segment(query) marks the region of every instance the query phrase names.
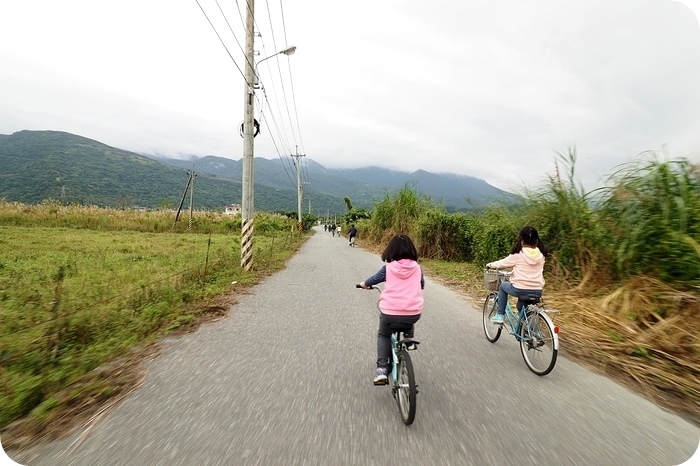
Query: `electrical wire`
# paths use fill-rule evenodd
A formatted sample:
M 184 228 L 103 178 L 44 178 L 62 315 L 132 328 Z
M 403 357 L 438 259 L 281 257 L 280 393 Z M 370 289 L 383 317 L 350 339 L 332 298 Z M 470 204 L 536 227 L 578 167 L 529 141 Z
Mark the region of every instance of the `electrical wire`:
M 290 171 L 295 166 L 291 154 L 290 134 L 296 148 L 301 144 L 303 150 L 303 142 L 301 135 L 298 110 L 294 90 L 291 66 L 287 61 L 293 111 L 294 109 L 295 120 L 293 120 L 284 79 L 278 56 L 275 60 L 280 81 L 282 104 L 278 98 L 279 94 L 276 89 L 275 80 L 271 78 L 272 96 L 273 104 L 270 97 L 258 76 L 255 64 L 251 63 L 245 53 L 244 48 L 235 33 L 218 0 L 215 0 L 217 6 L 239 48 L 243 53 L 246 62 L 254 71 L 259 81 L 263 96 L 262 100 L 254 93 L 256 100 L 259 104 L 259 123 L 268 122 L 269 134 L 276 152 L 291 183 L 296 184 Z M 198 0 L 196 1 L 202 12 L 232 60 L 245 80 L 247 76 L 236 62 L 213 23 Z M 272 18 L 272 12 L 268 0 L 266 0 L 267 15 L 274 49 L 277 51 L 275 29 Z M 249 0 L 245 1 L 246 14 L 250 13 L 253 17 L 254 30 L 260 30 Z M 240 20 L 246 32 L 248 27 L 244 19 L 241 4 L 236 0 L 236 4 Z M 281 0 L 280 7 L 283 35 L 287 44 L 286 24 Z M 305 160 L 301 167 L 303 179 L 308 181 L 309 177 L 307 164 Z M 269 109 L 268 117 L 264 119 L 265 109 Z M 265 45 L 260 34 L 262 49 L 265 50 Z M 282 118 L 284 106 L 287 119 Z M 288 120 L 290 132 L 287 131 L 288 126 L 283 122 Z M 268 62 L 267 69 L 272 71 Z M 273 135 L 277 132 L 277 138 Z M 282 151 L 286 152 L 284 157 Z
M 236 62 L 220 35 L 199 2 L 199 0 L 196 0 L 196 2 L 202 12 L 222 44 L 226 51 L 229 56 L 238 70 L 245 80 L 245 75 L 238 64 Z

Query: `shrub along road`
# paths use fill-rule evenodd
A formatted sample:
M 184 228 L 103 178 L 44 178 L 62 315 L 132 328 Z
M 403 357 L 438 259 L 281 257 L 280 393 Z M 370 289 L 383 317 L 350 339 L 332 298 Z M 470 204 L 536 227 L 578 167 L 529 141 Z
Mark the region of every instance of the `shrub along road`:
M 377 293 L 356 289 L 353 285 L 375 273 L 382 265 L 380 258 L 318 228 L 286 268 L 243 294 L 226 319 L 201 327 L 197 332 L 167 341 L 159 357 L 148 363 L 148 380 L 116 407 L 99 423 L 62 440 L 10 455 L 24 465 L 131 465 L 252 464 L 279 465 L 304 464 L 391 464 L 560 465 L 564 464 L 673 465 L 685 462 L 698 447 L 700 429 L 679 417 L 661 409 L 627 389 L 560 356 L 553 373 L 541 378 L 529 372 L 512 337 L 503 336 L 495 345 L 483 338 L 480 312 L 469 307 L 463 298 L 427 277 L 424 312 L 415 336 L 423 343 L 413 357 L 419 388 L 416 422 L 410 427 L 403 426 L 388 387 L 372 386 L 376 353 Z

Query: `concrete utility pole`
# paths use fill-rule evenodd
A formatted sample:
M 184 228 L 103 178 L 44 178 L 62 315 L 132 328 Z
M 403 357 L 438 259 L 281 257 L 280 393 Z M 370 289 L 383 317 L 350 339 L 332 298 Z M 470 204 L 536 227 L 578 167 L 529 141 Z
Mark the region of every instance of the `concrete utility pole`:
M 241 251 L 241 268 L 246 271 L 250 271 L 253 261 L 254 193 L 253 165 L 254 161 L 254 85 L 255 81 L 254 58 L 254 0 L 247 0 L 246 19 L 245 68 L 243 139 L 244 139 L 242 177 L 242 190 Z
M 297 184 L 298 204 L 298 221 L 300 225 L 302 221 L 302 197 L 303 197 L 302 193 L 303 191 L 301 179 L 300 158 L 304 156 L 303 154 L 298 154 L 298 145 L 297 148 L 297 153 L 292 156 L 296 159 L 295 165 L 296 165 Z

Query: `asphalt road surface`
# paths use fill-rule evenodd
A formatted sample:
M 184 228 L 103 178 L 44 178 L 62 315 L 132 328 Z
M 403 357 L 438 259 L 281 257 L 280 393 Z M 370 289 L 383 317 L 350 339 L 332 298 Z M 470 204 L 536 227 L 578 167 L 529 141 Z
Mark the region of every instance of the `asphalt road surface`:
M 685 462 L 696 451 L 700 438 L 700 429 L 613 382 L 561 357 L 552 373 L 540 378 L 527 370 L 514 339 L 504 334 L 495 345 L 484 339 L 480 312 L 455 293 L 426 277 L 424 313 L 415 330 L 421 347 L 412 354 L 419 390 L 415 423 L 408 427 L 402 423 L 389 388 L 372 386 L 375 367 L 378 293 L 356 289 L 354 285 L 375 273 L 383 264 L 377 255 L 349 246 L 346 238 L 333 237 L 317 227 L 316 232 L 281 272 L 271 276 L 242 296 L 227 318 L 204 326 L 194 333 L 167 341 L 161 355 L 148 363 L 148 380 L 115 408 L 78 443 L 79 432 L 66 439 L 30 450 L 14 458 L 27 465 L 399 465 L 675 465 Z

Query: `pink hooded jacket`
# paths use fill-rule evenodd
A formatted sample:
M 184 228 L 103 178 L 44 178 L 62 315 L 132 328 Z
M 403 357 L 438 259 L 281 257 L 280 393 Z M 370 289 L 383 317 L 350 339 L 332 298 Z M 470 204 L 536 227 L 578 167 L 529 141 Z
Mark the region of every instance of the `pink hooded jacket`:
M 519 253 L 510 255 L 503 259 L 487 264 L 489 268 L 513 268 L 513 273 L 510 277 L 510 281 L 515 288 L 527 290 L 539 290 L 543 289 L 545 282 L 543 275 L 543 270 L 545 259 L 543 255 L 538 248 L 523 247 Z
M 403 259 L 390 262 L 386 265 L 386 282 L 380 298 L 380 308 L 382 313 L 389 315 L 416 315 L 421 313 L 423 305 L 423 294 L 421 285 L 422 272 L 418 262 L 408 259 Z

